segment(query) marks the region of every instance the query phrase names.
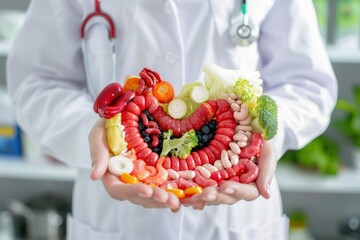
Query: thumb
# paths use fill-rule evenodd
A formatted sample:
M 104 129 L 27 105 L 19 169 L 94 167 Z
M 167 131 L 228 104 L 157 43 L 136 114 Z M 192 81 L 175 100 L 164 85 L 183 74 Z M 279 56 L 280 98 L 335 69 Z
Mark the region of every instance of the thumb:
M 259 174 L 257 178 L 256 183 L 260 193 L 263 197 L 267 199 L 270 198 L 270 185 L 273 177 L 275 173 L 277 162 L 276 152 L 275 148 L 271 142 L 267 141 L 265 141 L 264 145 L 261 150 L 260 155 L 258 159 Z
M 91 130 L 89 134 L 89 142 L 90 152 L 92 163 L 92 168 L 90 176 L 92 180 L 97 180 L 101 178 L 105 173 L 107 169 L 109 154 L 108 146 L 106 138 L 105 125 L 105 119 L 99 119 Z

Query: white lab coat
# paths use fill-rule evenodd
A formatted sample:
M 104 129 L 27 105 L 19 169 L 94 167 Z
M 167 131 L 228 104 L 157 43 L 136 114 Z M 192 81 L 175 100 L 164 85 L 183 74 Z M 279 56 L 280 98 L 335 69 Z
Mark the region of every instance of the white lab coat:
M 91 163 L 87 138 L 89 131 L 98 117 L 92 110 L 92 102 L 102 88 L 111 81 L 111 61 L 105 30 L 100 27 L 92 29 L 87 36 L 87 41 L 91 79 L 86 79 L 80 43 L 79 29 L 82 19 L 94 8 L 92 0 L 33 0 L 28 11 L 27 20 L 15 42 L 8 61 L 8 87 L 15 107 L 17 119 L 22 127 L 41 148 L 46 153 L 52 155 L 69 165 L 80 169 L 75 183 L 72 214 L 68 220 L 68 239 L 104 240 L 123 239 L 243 239 L 287 240 L 288 220 L 282 213 L 281 199 L 275 178 L 271 186 L 271 200 L 260 198 L 251 202 L 242 201 L 230 206 L 225 205 L 205 208 L 202 212 L 183 207 L 178 213 L 172 213 L 168 210 L 146 209 L 127 202 L 119 202 L 110 198 L 100 181 L 90 181 L 89 176 Z M 288 149 L 299 148 L 324 131 L 328 124 L 337 94 L 337 86 L 333 72 L 318 32 L 315 14 L 311 0 L 264 0 L 248 1 L 250 18 L 260 31 L 259 41 L 248 47 L 235 46 L 230 42 L 228 32 L 231 23 L 240 18 L 240 0 L 136 0 L 129 1 L 107 0 L 102 2 L 102 7 L 115 21 L 117 33 L 116 46 L 117 61 L 116 79 L 122 83 L 126 75 L 139 73 L 142 67 L 146 66 L 159 72 L 164 79 L 173 83 L 177 91 L 186 82 L 202 79 L 202 67 L 207 60 L 226 68 L 259 70 L 264 80 L 264 91 L 277 100 L 279 107 L 279 132 L 274 140 L 279 157 Z

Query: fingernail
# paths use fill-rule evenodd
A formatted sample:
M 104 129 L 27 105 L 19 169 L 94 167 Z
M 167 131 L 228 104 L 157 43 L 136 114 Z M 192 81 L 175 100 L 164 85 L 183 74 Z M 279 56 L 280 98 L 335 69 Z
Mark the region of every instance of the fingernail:
M 266 189 L 267 187 L 267 192 L 270 197 L 271 188 L 270 190 L 270 184 L 268 182 Z
M 145 193 L 138 193 L 137 196 L 143 198 L 149 198 L 150 197 L 149 194 Z
M 215 194 L 212 194 L 208 195 L 209 196 L 203 198 L 203 201 L 212 201 L 216 200 L 217 196 Z
M 93 164 L 91 169 L 91 173 L 95 173 L 94 172 L 96 168 L 96 164 Z
M 229 194 L 234 194 L 235 192 L 235 190 L 231 188 L 225 188 L 227 189 L 223 190 L 224 193 Z

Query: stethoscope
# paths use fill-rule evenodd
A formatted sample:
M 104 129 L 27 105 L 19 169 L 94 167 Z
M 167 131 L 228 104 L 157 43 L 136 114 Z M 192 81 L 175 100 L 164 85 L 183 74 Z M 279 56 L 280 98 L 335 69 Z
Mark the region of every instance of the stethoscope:
M 244 46 L 248 46 L 250 45 L 258 39 L 259 33 L 257 29 L 250 23 L 248 13 L 247 5 L 246 0 L 242 0 L 241 9 L 242 16 L 241 20 L 233 24 L 230 28 L 229 33 L 231 41 L 236 45 Z
M 100 24 L 106 27 L 108 31 L 109 43 L 110 41 L 112 52 L 112 65 L 113 63 L 112 81 L 115 82 L 116 57 L 115 50 L 115 43 L 116 33 L 115 24 L 110 15 L 101 10 L 100 4 L 101 0 L 94 0 L 94 4 L 95 8 L 93 12 L 86 16 L 81 25 L 80 31 L 81 43 L 82 51 L 84 55 L 84 62 L 86 74 L 89 79 L 90 75 L 88 67 L 87 69 L 88 63 L 86 45 L 86 35 L 87 31 L 96 25 Z M 232 42 L 237 45 L 243 46 L 247 46 L 251 44 L 257 40 L 258 36 L 258 32 L 256 28 L 250 23 L 247 8 L 247 4 L 246 0 L 242 0 L 241 6 L 241 10 L 242 16 L 241 20 L 233 24 L 232 25 L 229 30 L 229 35 Z M 91 20 L 96 17 L 102 18 L 106 22 L 92 21 Z

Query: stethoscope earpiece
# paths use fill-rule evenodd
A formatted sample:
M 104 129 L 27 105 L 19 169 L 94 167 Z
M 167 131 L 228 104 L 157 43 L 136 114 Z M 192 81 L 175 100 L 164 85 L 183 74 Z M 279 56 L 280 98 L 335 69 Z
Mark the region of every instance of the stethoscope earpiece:
M 249 23 L 248 15 L 247 10 L 246 0 L 242 0 L 242 6 L 241 4 L 242 14 L 242 20 L 233 24 L 230 29 L 230 37 L 232 42 L 237 45 L 244 46 L 248 46 L 250 45 L 258 39 L 259 34 L 257 29 Z

